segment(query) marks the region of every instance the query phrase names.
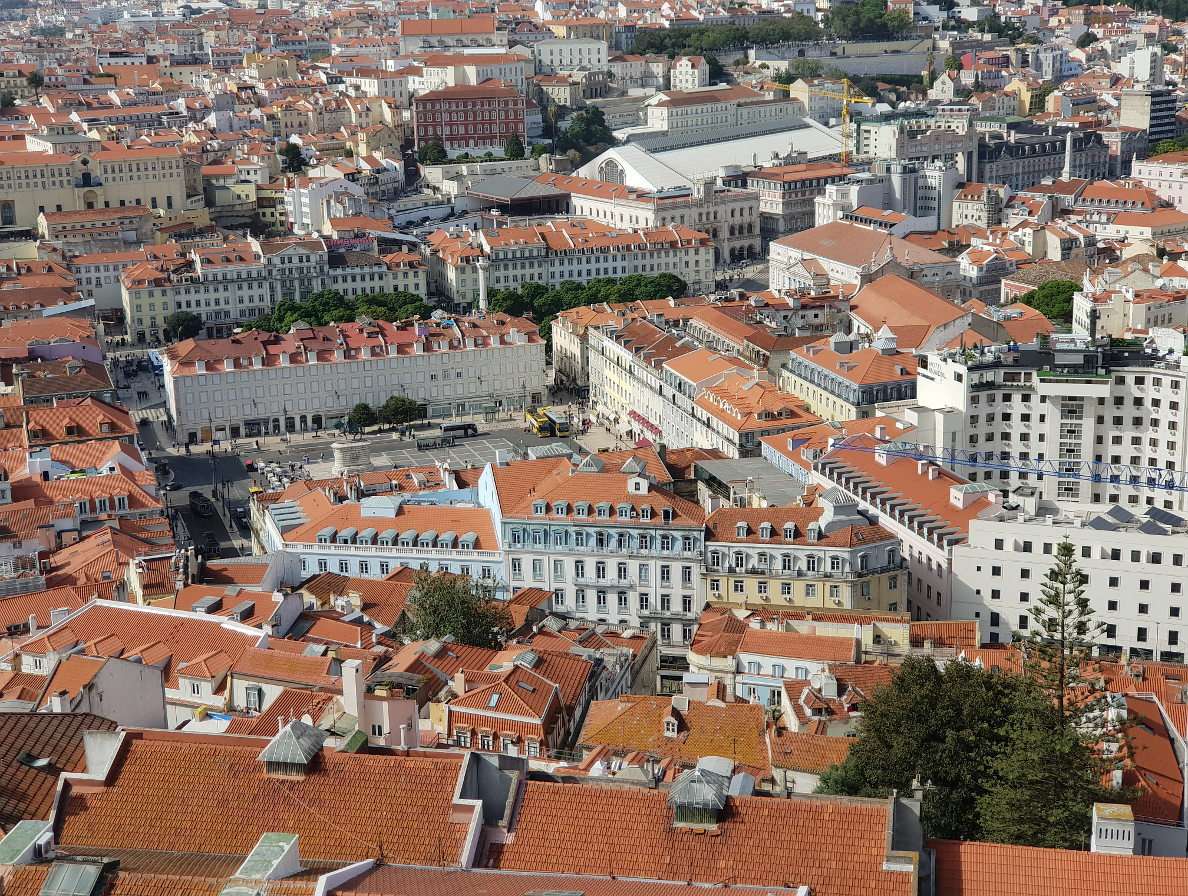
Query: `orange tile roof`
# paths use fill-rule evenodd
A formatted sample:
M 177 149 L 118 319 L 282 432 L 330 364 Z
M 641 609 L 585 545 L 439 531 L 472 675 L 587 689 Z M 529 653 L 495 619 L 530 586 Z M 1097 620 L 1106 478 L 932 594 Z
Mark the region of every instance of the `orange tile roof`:
M 605 746 L 613 750 L 628 752 L 641 751 L 669 757 L 684 765 L 692 765 L 703 756 L 724 756 L 747 768 L 759 777 L 766 778 L 770 773 L 770 763 L 765 741 L 765 715 L 763 707 L 748 703 L 715 704 L 691 701 L 687 710 L 674 710 L 670 697 L 625 695 L 615 700 L 591 703 L 589 715 L 577 742 L 586 746 Z M 670 715 L 678 719 L 677 737 L 666 737 L 663 720 Z
M 60 771 L 79 771 L 84 767 L 83 732 L 90 730 L 114 730 L 115 722 L 87 713 L 36 713 L 0 712 L 0 779 L 5 783 L 0 789 L 0 830 L 7 830 L 21 820 L 46 818 L 52 805 Z M 29 768 L 18 761 L 18 757 L 24 752 L 53 760 L 47 770 Z
M 93 790 L 72 790 L 62 805 L 59 842 L 65 846 L 104 849 L 136 848 L 169 852 L 247 855 L 264 832 L 279 830 L 298 834 L 303 859 L 352 862 L 384 856 L 387 862 L 429 865 L 457 865 L 468 824 L 451 821 L 451 806 L 461 761 L 457 754 L 353 754 L 324 749 L 301 779 L 269 777 L 258 758 L 266 739 L 189 735 L 173 732 L 128 732 L 108 786 Z M 145 818 L 155 819 L 151 826 L 138 823 Z
M 145 662 L 164 661 L 163 674 L 167 688 L 177 688 L 177 666 L 218 648 L 234 660 L 260 640 L 261 633 L 217 617 L 205 617 L 98 600 L 85 607 L 60 626 L 21 645 L 22 653 L 42 654 L 96 641 L 110 635 L 115 635 L 129 648 L 121 655 L 127 658 L 140 654 Z
M 1131 803 L 1135 820 L 1178 826 L 1182 823 L 1182 806 L 1184 798 L 1184 779 L 1169 733 L 1158 703 L 1154 699 L 1138 696 L 1126 697 L 1129 721 L 1122 750 L 1125 757 L 1123 783 L 1125 787 L 1138 789 L 1138 797 Z
M 81 655 L 76 654 L 65 657 L 58 662 L 45 685 L 37 708 L 43 708 L 48 705 L 52 696 L 64 692 L 71 698 L 77 697 L 81 690 L 92 681 L 106 662 L 106 658 Z
M 795 797 L 781 800 L 759 797 L 731 798 L 716 831 L 709 835 L 673 827 L 665 793 L 656 790 L 529 781 L 508 841 L 487 846 L 487 866 L 518 871 L 603 874 L 624 878 L 662 879 L 710 884 L 722 883 L 796 887 L 807 885 L 815 896 L 883 896 L 915 894 L 916 874 L 883 869 L 889 840 L 889 810 L 886 801 Z
M 936 855 L 935 896 L 1003 896 L 1007 894 L 1030 894 L 1046 891 L 1066 896 L 1097 896 L 1109 892 L 1124 892 L 1129 896 L 1186 896 L 1188 892 L 1188 859 L 1113 855 L 1083 851 L 1048 849 L 987 843 L 934 840 L 927 843 Z
M 808 526 L 819 522 L 825 510 L 819 506 L 806 507 L 788 506 L 784 507 L 750 508 L 723 507 L 708 515 L 706 541 L 733 544 L 769 545 L 775 548 L 786 545 L 800 545 L 814 544 L 821 547 L 848 548 L 895 540 L 897 536 L 876 524 L 844 526 L 822 533 L 814 543 L 808 540 Z M 770 524 L 773 533 L 767 539 L 761 536 L 763 524 Z M 790 523 L 796 529 L 792 539 L 785 538 L 784 531 Z M 742 536 L 738 534 L 739 524 L 745 524 L 746 530 Z
M 330 656 L 310 656 L 282 652 L 275 650 L 248 648 L 242 652 L 234 664 L 234 676 L 239 679 L 263 680 L 312 687 L 336 687 L 340 677 L 331 673 L 335 661 Z
M 856 738 L 830 736 L 796 732 L 784 729 L 770 734 L 769 739 L 771 747 L 772 763 L 774 767 L 817 774 L 821 774 L 833 766 L 844 762 Z

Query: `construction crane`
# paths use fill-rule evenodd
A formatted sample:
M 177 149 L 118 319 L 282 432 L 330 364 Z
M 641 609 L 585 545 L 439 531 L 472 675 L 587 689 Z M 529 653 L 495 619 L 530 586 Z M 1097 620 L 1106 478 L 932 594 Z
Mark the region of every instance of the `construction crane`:
M 848 164 L 850 152 L 850 105 L 856 103 L 873 105 L 875 101 L 858 92 L 852 90 L 853 84 L 847 79 L 843 78 L 841 92 L 815 88 L 810 88 L 810 93 L 817 96 L 835 99 L 842 103 L 841 116 L 841 147 L 840 160 L 843 165 Z
M 834 444 L 828 451 L 853 451 L 869 453 L 885 453 L 890 457 L 902 457 L 950 468 L 965 467 L 1016 472 L 1035 476 L 1038 482 L 1046 476 L 1169 492 L 1188 492 L 1188 474 L 1177 470 L 1143 465 L 1116 464 L 1078 459 L 1038 459 L 997 451 L 970 451 L 954 448 L 938 448 L 932 445 L 896 440 L 873 445 L 861 444 L 858 436 L 849 436 Z

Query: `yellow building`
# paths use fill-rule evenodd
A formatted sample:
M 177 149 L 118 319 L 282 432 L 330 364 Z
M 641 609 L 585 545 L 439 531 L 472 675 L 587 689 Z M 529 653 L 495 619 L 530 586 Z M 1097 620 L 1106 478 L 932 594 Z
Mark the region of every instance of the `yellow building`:
M 40 213 L 137 206 L 163 211 L 167 220 L 182 213 L 186 206 L 186 189 L 182 157 L 177 147 L 161 148 L 115 148 L 77 155 L 42 152 L 0 152 L 0 226 L 35 227 Z
M 773 608 L 810 608 L 828 611 L 901 612 L 906 606 L 906 578 L 897 536 L 861 515 L 856 505 L 839 490 L 831 489 L 819 497 L 813 507 L 722 508 L 708 517 L 704 572 L 707 600 L 713 605 L 744 609 Z

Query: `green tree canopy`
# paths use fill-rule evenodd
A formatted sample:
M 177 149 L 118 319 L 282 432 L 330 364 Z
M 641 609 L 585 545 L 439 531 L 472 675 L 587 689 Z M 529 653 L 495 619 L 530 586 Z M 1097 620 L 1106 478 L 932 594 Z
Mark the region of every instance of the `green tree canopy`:
M 369 404 L 360 402 L 355 405 L 348 414 L 348 421 L 354 428 L 361 429 L 370 426 L 375 425 L 377 421 L 377 416 L 375 411 Z
M 431 307 L 419 296 L 409 292 L 373 293 L 355 297 L 347 297 L 335 290 L 323 290 L 300 301 L 282 299 L 271 313 L 255 320 L 254 328 L 285 334 L 296 322 L 303 322 L 311 326 L 322 326 L 334 322 L 352 321 L 363 315 L 375 320 L 402 321 L 418 316 L 427 318 L 432 312 Z
M 1052 280 L 1021 296 L 1020 301 L 1044 314 L 1050 321 L 1071 324 L 1073 301 L 1073 295 L 1082 288 L 1077 282 L 1069 280 Z
M 1090 833 L 1092 805 L 1096 801 L 1119 802 L 1131 796 L 1103 788 L 1102 767 L 1089 743 L 1073 729 L 1060 729 L 1056 711 L 1042 695 L 1038 695 L 1016 714 L 1007 731 L 1006 743 L 992 764 L 985 793 L 978 799 L 978 813 L 984 838 L 998 842 L 1059 849 L 1087 849 Z
M 449 159 L 448 155 L 444 147 L 440 141 L 433 140 L 422 144 L 418 147 L 417 154 L 418 161 L 422 164 L 427 165 L 438 165 L 446 163 Z
M 511 618 L 503 604 L 489 598 L 471 578 L 445 573 L 421 572 L 417 577 L 407 603 L 408 622 L 404 634 L 412 640 L 440 639 L 448 635 L 460 643 L 480 647 L 493 648 L 501 646 L 507 634 L 513 626 Z
M 407 423 L 424 418 L 424 407 L 412 399 L 402 395 L 395 395 L 388 398 L 378 411 L 379 422 L 390 425 L 395 425 Z
M 888 11 L 886 4 L 878 0 L 858 0 L 858 2 L 832 6 L 826 17 L 826 28 L 833 36 L 845 40 L 868 38 L 885 38 L 896 37 L 908 33 L 912 27 L 911 19 L 904 13 Z
M 1076 42 L 1076 46 L 1083 49 L 1088 47 L 1095 43 L 1100 37 L 1092 31 L 1087 31 L 1079 37 Z
M 192 312 L 183 310 L 175 312 L 167 316 L 164 321 L 164 326 L 173 336 L 175 340 L 182 340 L 192 338 L 198 335 L 203 326 L 201 317 Z
M 523 159 L 525 154 L 524 144 L 518 136 L 514 134 L 508 137 L 504 143 L 504 157 L 510 160 L 516 160 Z
M 909 793 L 914 781 L 927 784 L 922 813 L 925 829 L 929 837 L 975 839 L 981 836 L 977 807 L 987 784 L 987 770 L 1005 742 L 1006 731 L 1026 682 L 1019 677 L 1000 675 L 966 663 L 950 662 L 941 670 L 929 659 L 909 657 L 896 671 L 891 683 L 875 693 L 864 707 L 856 741 L 845 762 L 823 775 L 819 792 L 860 796 L 884 796 L 892 790 Z
M 285 171 L 292 173 L 298 173 L 304 170 L 305 166 L 305 158 L 300 147 L 296 144 L 291 142 L 286 142 L 282 148 L 280 153 Z
M 39 71 L 32 71 L 26 78 L 26 83 L 34 92 L 39 99 L 41 90 L 44 85 L 45 81 L 44 75 Z
M 684 295 L 688 285 L 675 275 L 665 273 L 656 275 L 631 275 L 619 278 L 600 278 L 582 283 L 567 281 L 552 289 L 536 282 L 523 283 L 519 288 L 498 290 L 489 297 L 489 310 L 519 316 L 532 315 L 540 328 L 541 336 L 548 342 L 552 320 L 560 312 L 582 306 L 604 302 L 612 303 L 648 300 Z

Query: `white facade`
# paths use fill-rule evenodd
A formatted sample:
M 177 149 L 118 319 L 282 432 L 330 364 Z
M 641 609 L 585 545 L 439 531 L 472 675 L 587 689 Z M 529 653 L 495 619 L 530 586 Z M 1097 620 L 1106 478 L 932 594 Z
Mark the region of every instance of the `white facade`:
M 570 39 L 547 39 L 535 42 L 531 48 L 538 74 L 555 74 L 559 72 L 588 69 L 598 71 L 608 71 L 608 45 L 606 41 L 589 38 L 572 38 Z
M 1132 177 L 1151 189 L 1181 212 L 1188 212 L 1188 157 L 1180 153 L 1174 153 L 1143 160 L 1135 160 L 1132 169 Z
M 248 365 L 225 369 L 225 364 L 188 363 L 166 356 L 164 367 L 165 398 L 179 441 L 192 441 L 330 428 L 346 417 L 353 405 L 363 401 L 377 407 L 394 395 L 403 395 L 429 406 L 430 416 L 471 412 L 492 403 L 515 408 L 540 401 L 545 392 L 544 344 L 534 331 L 502 334 L 480 348 L 459 339 L 455 347 L 441 347 L 438 340 L 421 339 L 409 353 L 366 354 L 322 360 L 295 361 L 299 350 L 281 356 L 288 360 L 265 365 L 263 351 L 239 359 Z M 240 347 L 240 352 L 251 353 L 253 349 Z
M 1052 567 L 1057 546 L 1065 538 L 1074 544 L 1077 567 L 1088 577 L 1085 593 L 1097 621 L 1106 626 L 1098 647 L 1105 653 L 1127 652 L 1132 656 L 1150 657 L 1183 663 L 1188 633 L 1184 616 L 1185 558 L 1188 553 L 1188 521 L 1154 508 L 1137 516 L 1119 506 L 1083 514 L 1064 513 L 1054 504 L 1035 502 L 1015 510 L 1000 509 L 989 517 L 971 521 L 968 542 L 953 549 L 953 618 L 978 620 L 982 642 L 1009 643 L 1014 635 L 1026 638 L 1035 624 L 1028 611 L 1040 597 L 1045 574 Z
M 1085 347 L 1084 338 L 1063 337 L 1078 360 L 1085 357 L 1088 369 L 1051 370 L 1054 355 L 1025 346 L 1013 354 L 999 348 L 967 361 L 956 351 L 929 354 L 917 377 L 917 408 L 907 408 L 904 417 L 917 426 L 917 442 L 997 459 L 1008 457 L 1036 463 L 1051 462 L 1084 473 L 1083 464 L 1116 464 L 1117 482 L 1111 482 L 1107 470 L 1101 482 L 1059 477 L 1052 468 L 1042 481 L 1032 472 L 953 464 L 948 465 L 971 480 L 1008 488 L 1025 483 L 1038 487 L 1044 499 L 1067 505 L 1118 503 L 1137 513 L 1151 507 L 1180 511 L 1186 508 L 1186 492 L 1160 488 L 1166 477 L 1150 471 L 1184 471 L 1188 455 L 1188 442 L 1185 438 L 1185 400 L 1188 395 L 1188 375 L 1177 360 L 1169 364 L 1134 349 L 1128 356 L 1103 357 Z M 1145 484 L 1154 474 L 1155 488 Z

